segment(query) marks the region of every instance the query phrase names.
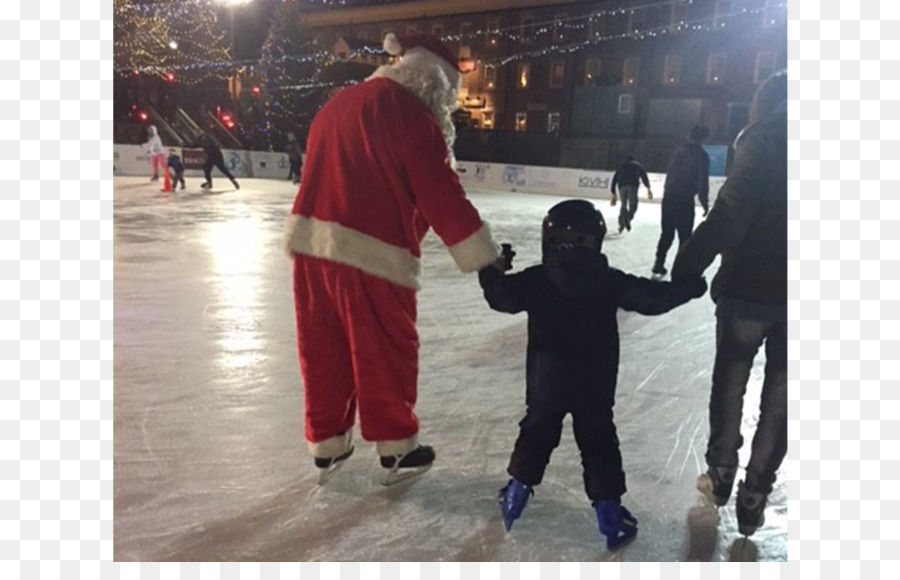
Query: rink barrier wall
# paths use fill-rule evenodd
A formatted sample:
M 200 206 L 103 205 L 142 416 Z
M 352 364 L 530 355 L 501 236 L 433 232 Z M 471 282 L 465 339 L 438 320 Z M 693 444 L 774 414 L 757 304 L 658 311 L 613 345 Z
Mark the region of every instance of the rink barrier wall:
M 483 189 L 516 192 L 592 198 L 609 200 L 613 171 L 605 171 L 481 162 L 457 161 L 457 172 L 463 185 Z M 286 153 L 223 149 L 226 166 L 237 177 L 252 177 L 282 179 L 287 177 L 289 162 Z M 114 144 L 113 175 L 151 175 L 149 156 L 143 146 Z M 662 199 L 665 173 L 648 173 L 655 199 Z M 710 177 L 710 202 L 712 203 L 725 180 L 725 177 Z M 185 177 L 203 177 L 202 169 L 186 169 Z M 182 148 L 175 148 L 179 155 L 184 156 Z M 646 197 L 643 191 L 641 197 Z

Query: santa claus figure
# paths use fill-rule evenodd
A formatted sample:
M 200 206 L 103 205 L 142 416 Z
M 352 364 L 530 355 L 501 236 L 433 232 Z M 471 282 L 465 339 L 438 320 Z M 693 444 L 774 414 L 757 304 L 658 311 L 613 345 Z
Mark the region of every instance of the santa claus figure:
M 417 397 L 418 349 L 416 292 L 419 287 L 421 241 L 432 227 L 462 272 L 475 272 L 499 259 L 499 250 L 487 227 L 466 197 L 453 168 L 452 145 L 455 135 L 450 113 L 456 109 L 460 74 L 456 58 L 437 38 L 426 34 L 413 34 L 399 38 L 390 33 L 384 42 L 387 52 L 400 58 L 395 64 L 380 67 L 364 82 L 342 90 L 323 107 L 310 127 L 303 180 L 287 225 L 285 243 L 294 263 L 294 290 L 300 365 L 305 397 L 305 436 L 317 466 L 322 470 L 321 481 L 353 452 L 351 437 L 358 411 L 362 439 L 375 442 L 385 473 L 383 483 L 390 484 L 428 469 L 435 459 L 434 449 L 418 442 L 419 422 L 414 412 Z

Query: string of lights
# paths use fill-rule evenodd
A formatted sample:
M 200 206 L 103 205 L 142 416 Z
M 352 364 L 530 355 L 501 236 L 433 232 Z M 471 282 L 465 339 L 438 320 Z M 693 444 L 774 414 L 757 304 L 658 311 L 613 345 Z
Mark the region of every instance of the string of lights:
M 616 40 L 627 39 L 639 40 L 688 31 L 693 32 L 720 30 L 727 28 L 729 20 L 749 14 L 763 13 L 764 8 L 760 8 L 745 8 L 739 11 L 691 20 L 681 21 L 675 26 L 670 25 L 609 35 L 596 36 L 581 41 L 563 45 L 556 44 L 539 49 L 487 59 L 481 59 L 480 64 L 487 68 L 497 68 L 512 62 L 528 58 L 534 58 L 558 53 L 562 54 L 575 52 L 589 46 Z M 786 7 L 787 3 L 780 3 L 773 7 Z

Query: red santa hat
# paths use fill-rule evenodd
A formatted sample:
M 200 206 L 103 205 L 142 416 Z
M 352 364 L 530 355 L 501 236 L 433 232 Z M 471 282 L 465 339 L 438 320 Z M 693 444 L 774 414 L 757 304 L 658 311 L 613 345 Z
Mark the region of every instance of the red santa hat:
M 443 70 L 452 84 L 456 85 L 460 78 L 461 69 L 458 60 L 446 45 L 438 38 L 428 33 L 412 33 L 398 38 L 394 33 L 387 33 L 383 45 L 385 52 L 393 56 L 402 56 L 401 61 L 408 66 L 426 68 L 437 66 Z

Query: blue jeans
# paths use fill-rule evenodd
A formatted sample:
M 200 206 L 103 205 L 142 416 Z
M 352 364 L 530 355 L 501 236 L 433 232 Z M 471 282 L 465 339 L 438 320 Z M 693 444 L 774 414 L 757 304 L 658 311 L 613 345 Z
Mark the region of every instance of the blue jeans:
M 743 443 L 741 429 L 743 399 L 755 355 L 765 341 L 766 362 L 760 407 L 760 419 L 753 439 L 751 457 L 747 469 L 747 485 L 756 491 L 767 494 L 771 492 L 776 473 L 787 452 L 787 324 L 719 316 L 717 320 L 717 341 L 711 398 L 709 403 L 710 435 L 706 456 L 707 465 L 718 467 L 738 467 L 738 451 Z

